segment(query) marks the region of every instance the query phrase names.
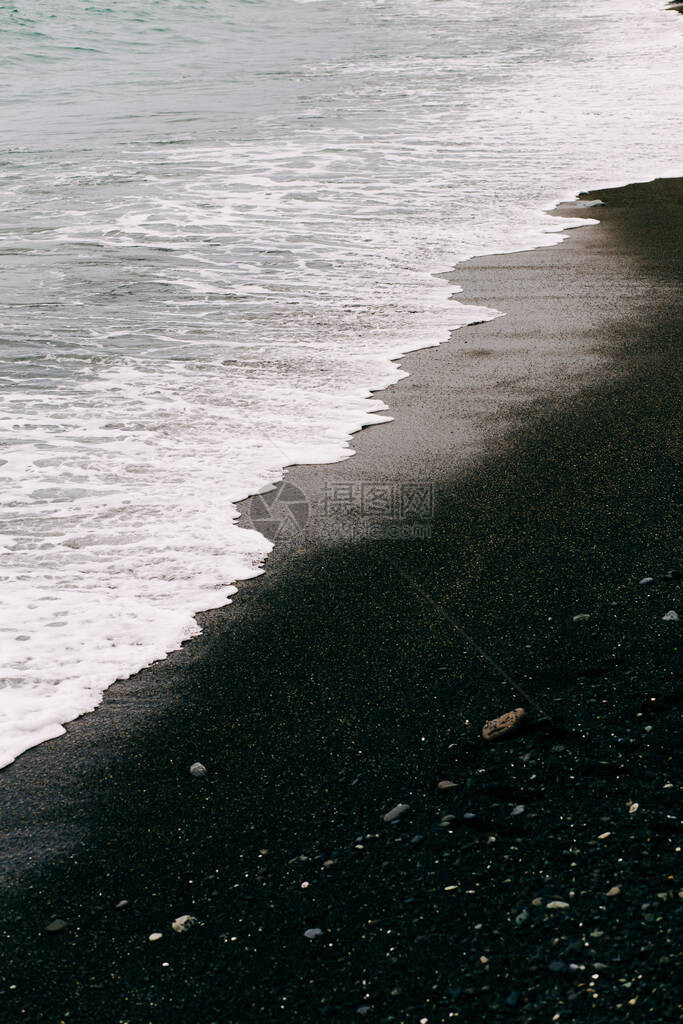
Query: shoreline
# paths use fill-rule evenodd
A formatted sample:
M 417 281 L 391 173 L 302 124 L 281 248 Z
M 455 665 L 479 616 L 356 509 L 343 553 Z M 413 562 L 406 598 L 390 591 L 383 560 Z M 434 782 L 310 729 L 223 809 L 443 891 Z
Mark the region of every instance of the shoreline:
M 252 527 L 248 513 L 251 502 L 261 494 L 283 485 L 289 473 L 301 467 L 326 467 L 345 462 L 356 454 L 355 443 L 357 437 L 371 427 L 384 425 L 393 419 L 385 414 L 390 407 L 382 397 L 402 381 L 402 362 L 420 352 L 436 348 L 453 341 L 457 331 L 490 321 L 485 319 L 471 321 L 449 329 L 444 327 L 447 336 L 438 341 L 423 342 L 417 348 L 408 348 L 388 358 L 387 366 L 399 375 L 387 384 L 381 384 L 357 395 L 358 400 L 370 403 L 380 397 L 382 407 L 367 411 L 360 426 L 350 427 L 346 440 L 339 439 L 339 456 L 332 462 L 294 462 L 283 465 L 280 477 L 242 499 L 229 501 L 240 514 L 235 525 L 260 532 L 259 525 Z M 191 614 L 199 629 L 160 657 L 109 683 L 104 690 L 98 690 L 99 700 L 96 705 L 63 722 L 51 721 L 48 726 L 51 733 L 29 745 L 0 767 L 1 772 L 34 748 L 61 738 L 77 722 L 87 715 L 97 713 L 103 705 L 110 689 L 124 684 L 181 653 L 189 644 L 202 643 L 204 623 L 211 621 L 216 614 L 221 615 L 231 608 L 236 592 L 271 569 L 273 551 L 266 554 L 260 564 L 245 577 L 230 578 L 219 587 L 228 594 L 223 603 L 198 609 Z M 547 217 L 572 219 L 577 222 L 552 229 L 548 226 L 544 234 L 552 240 L 532 246 L 475 254 L 458 261 L 452 271 L 430 271 L 430 276 L 444 280 L 456 290 L 450 292 L 449 301 L 459 303 L 462 291 L 458 279 L 459 269 L 474 261 L 491 257 L 503 257 L 562 244 L 565 237 L 564 232 L 597 223 L 577 197 L 567 194 L 565 199 L 548 200 L 548 206 L 541 211 Z M 493 313 L 493 319 L 506 313 L 465 302 L 465 307 Z M 625 180 L 612 185 L 609 189 L 618 189 L 632 184 Z M 599 193 L 600 189 L 590 189 L 585 194 Z M 648 184 L 659 179 L 653 178 L 640 184 Z
M 193 909 L 203 921 L 210 906 L 223 927 L 242 913 L 237 974 L 225 962 L 215 920 L 173 952 L 197 980 L 197 964 L 213 957 L 238 985 L 234 1006 L 217 1004 L 217 977 L 202 990 L 205 1010 L 239 1022 L 265 1018 L 257 1005 L 251 942 L 265 956 L 281 952 L 279 964 L 261 963 L 261 972 L 303 1000 L 289 957 L 310 961 L 320 997 L 323 965 L 339 981 L 346 968 L 273 920 L 267 900 L 294 916 L 322 917 L 278 885 L 291 854 L 347 837 L 355 827 L 361 835 L 393 801 L 427 804 L 436 773 L 455 772 L 448 745 L 476 750 L 476 723 L 515 704 L 491 682 L 491 674 L 391 567 L 396 564 L 459 620 L 573 732 L 573 672 L 592 660 L 609 663 L 603 674 L 582 676 L 581 695 L 591 709 L 610 674 L 618 679 L 625 707 L 633 697 L 615 646 L 632 650 L 639 673 L 663 672 L 660 688 L 670 685 L 672 632 L 659 616 L 645 627 L 630 606 L 647 606 L 646 593 L 634 590 L 633 569 L 661 549 L 651 575 L 663 574 L 673 556 L 673 449 L 652 447 L 672 398 L 670 380 L 662 380 L 680 321 L 680 180 L 598 191 L 608 206 L 578 212 L 602 223 L 548 248 L 467 261 L 452 272 L 469 303 L 500 307 L 507 316 L 456 331 L 449 342 L 409 355 L 411 373 L 388 391 L 393 425 L 354 435 L 354 460 L 289 470 L 284 478 L 303 491 L 313 513 L 304 538 L 272 552 L 266 574 L 241 587 L 231 606 L 201 617 L 205 633 L 176 654 L 109 690 L 98 712 L 68 725 L 67 735 L 28 752 L 3 772 L 2 817 L 14 848 L 3 867 L 15 935 L 46 972 L 44 983 L 10 954 L 3 975 L 34 980 L 34 992 L 18 986 L 39 1014 L 47 1005 L 47 978 L 65 956 L 85 959 L 71 964 L 74 980 L 102 967 L 106 949 L 119 965 L 119 986 L 81 987 L 80 1006 L 114 1006 L 131 1021 L 144 1020 L 143 974 L 169 1013 L 170 999 L 191 998 L 179 973 L 167 983 L 156 978 L 161 958 L 148 943 L 146 929 Z M 330 484 L 398 485 L 425 480 L 435 491 L 429 538 L 344 541 L 342 527 L 368 517 L 359 506 L 324 507 Z M 362 993 L 352 1005 L 338 994 L 310 1006 L 310 1018 L 354 1019 Z M 244 913 L 252 899 L 278 939 L 265 948 L 256 934 L 245 943 Z M 17 883 L 32 843 L 70 856 L 27 873 L 30 890 Z M 218 870 L 244 886 L 244 862 L 259 885 L 241 902 L 229 886 L 211 897 Z M 656 488 L 657 508 L 648 508 L 645 481 L 624 485 L 630 455 Z M 569 620 L 591 602 L 597 625 L 583 636 Z M 71 921 L 63 935 L 45 938 L 40 928 L 51 912 Z M 370 903 L 377 874 L 344 875 Z M 192 760 L 205 761 L 210 773 L 202 791 L 186 775 Z M 578 497 L 551 478 L 558 465 L 580 489 Z M 431 824 L 416 852 L 448 836 Z M 604 470 L 594 450 L 596 433 L 609 441 Z M 110 909 L 122 898 L 130 898 L 134 922 Z M 629 411 L 643 423 L 630 449 Z M 387 522 L 380 503 L 369 518 L 382 528 Z M 564 502 L 588 522 L 567 520 Z M 634 635 L 619 639 L 627 621 Z M 310 1019 L 304 1002 L 296 1019 Z M 620 616 L 608 610 L 615 596 Z

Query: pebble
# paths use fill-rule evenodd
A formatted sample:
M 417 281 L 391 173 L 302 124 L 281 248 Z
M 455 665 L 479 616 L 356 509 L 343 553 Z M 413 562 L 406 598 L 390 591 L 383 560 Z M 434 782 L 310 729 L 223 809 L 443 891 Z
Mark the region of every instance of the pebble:
M 650 576 L 646 576 L 639 581 L 639 585 L 644 586 L 644 585 L 648 585 L 654 583 L 654 578 Z
M 613 897 L 619 895 L 621 892 L 621 887 L 617 885 L 611 888 L 606 894 L 607 897 Z
M 409 805 L 407 804 L 400 803 L 396 805 L 389 811 L 383 815 L 383 821 L 386 823 L 391 823 L 399 819 L 405 812 L 409 810 Z
M 679 617 L 675 610 L 670 610 L 662 617 L 662 621 L 679 621 Z
M 447 792 L 452 789 L 457 788 L 455 783 L 449 780 L 443 780 L 438 783 L 437 788 L 440 792 Z
M 317 938 L 323 935 L 323 930 L 318 927 L 307 929 L 304 933 L 304 937 L 310 940 Z
M 156 932 L 154 932 L 149 935 L 149 941 L 151 942 L 155 942 L 159 940 L 163 937 L 162 933 Z
M 517 1006 L 520 998 L 520 992 L 512 990 L 507 996 L 505 1002 L 509 1007 L 514 1008 Z
M 179 934 L 185 932 L 198 923 L 197 917 L 185 914 L 175 919 L 172 923 L 172 929 Z
M 507 735 L 510 736 L 517 732 L 525 722 L 526 716 L 526 712 L 524 708 L 519 707 L 492 720 L 488 720 L 484 725 L 482 729 L 482 736 L 484 740 L 491 741 L 501 738 Z
M 196 778 L 203 777 L 207 776 L 207 770 L 205 766 L 199 762 L 195 762 L 190 766 L 189 771 L 191 775 Z
M 546 908 L 551 910 L 562 909 L 569 909 L 570 904 L 564 901 L 557 900 L 553 900 L 546 904 Z
M 519 926 L 523 924 L 528 920 L 530 916 L 528 910 L 524 909 L 516 915 L 515 920 L 515 924 Z
M 629 814 L 635 814 L 639 809 L 639 803 L 635 802 L 630 805 L 629 810 Z
M 552 961 L 549 965 L 549 970 L 554 973 L 559 973 L 567 971 L 567 965 L 562 961 Z
M 115 905 L 115 909 L 122 909 L 128 906 L 129 905 L 129 901 L 125 899 L 122 899 Z
M 669 581 L 681 579 L 681 570 L 672 569 L 663 574 L 662 579 Z
M 511 811 L 511 816 L 516 816 L 524 813 L 525 809 L 525 805 L 518 804 Z
M 62 931 L 68 927 L 67 922 L 61 919 L 57 918 L 48 923 L 45 927 L 45 931 L 48 933 L 57 933 Z
M 580 613 L 573 616 L 572 621 L 576 623 L 579 622 L 584 622 L 590 620 L 590 614 L 586 613 Z

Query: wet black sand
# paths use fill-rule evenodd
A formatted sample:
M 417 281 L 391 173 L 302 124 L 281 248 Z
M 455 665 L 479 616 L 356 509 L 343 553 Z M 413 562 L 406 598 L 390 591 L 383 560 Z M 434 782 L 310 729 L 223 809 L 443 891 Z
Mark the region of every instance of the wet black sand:
M 356 459 L 336 466 L 296 469 L 288 475 L 314 505 L 307 534 L 277 549 L 266 576 L 244 587 L 231 609 L 207 617 L 205 637 L 162 664 L 111 690 L 101 710 L 69 726 L 68 735 L 30 752 L 0 775 L 3 904 L 0 925 L 0 1019 L 10 1021 L 196 1022 L 307 1021 L 664 1021 L 680 1019 L 681 880 L 680 875 L 680 684 L 675 674 L 679 625 L 661 618 L 677 605 L 680 583 L 663 577 L 677 562 L 678 350 L 681 331 L 681 181 L 601 191 L 600 226 L 583 229 L 553 249 L 474 261 L 453 273 L 467 300 L 507 310 L 507 317 L 456 333 L 451 343 L 406 359 L 411 376 L 386 394 L 396 423 L 359 434 Z M 431 538 L 343 540 L 345 528 L 387 523 L 354 507 L 325 515 L 324 490 L 335 482 L 401 484 L 416 480 L 434 485 L 434 517 L 399 518 L 401 528 L 429 525 Z M 524 702 L 460 637 L 451 622 L 463 625 L 555 720 L 553 726 L 488 749 L 478 737 L 483 720 Z M 394 825 L 379 817 L 401 800 L 411 807 Z M 182 935 L 170 922 L 187 913 L 201 922 Z M 198 759 L 208 767 L 207 779 L 192 779 L 187 767 Z M 68 922 L 58 934 L 43 931 L 54 915 Z M 439 780 L 453 781 L 452 795 L 437 792 Z

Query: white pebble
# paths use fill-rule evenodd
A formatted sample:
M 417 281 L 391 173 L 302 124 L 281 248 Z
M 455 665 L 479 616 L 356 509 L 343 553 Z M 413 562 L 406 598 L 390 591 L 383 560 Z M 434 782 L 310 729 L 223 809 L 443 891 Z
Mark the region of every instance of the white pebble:
M 390 823 L 396 820 L 408 810 L 410 805 L 399 803 L 389 811 L 383 815 L 383 821 L 386 823 Z
M 569 909 L 569 903 L 562 901 L 558 900 L 554 900 L 547 903 L 546 905 L 547 909 L 553 910 L 560 909 Z
M 189 770 L 190 774 L 194 777 L 205 777 L 207 774 L 207 770 L 205 766 L 199 762 L 195 762 L 190 766 Z
M 159 940 L 163 937 L 162 933 L 156 932 L 154 932 L 149 935 L 149 940 L 150 942 L 154 942 Z
M 317 938 L 323 935 L 322 929 L 318 928 L 308 928 L 304 933 L 304 937 L 310 940 Z
M 172 923 L 172 929 L 179 934 L 189 930 L 194 925 L 198 923 L 197 918 L 188 914 L 177 917 Z
M 679 617 L 675 610 L 670 610 L 662 617 L 662 621 L 679 621 Z
M 580 613 L 573 616 L 572 621 L 575 622 L 584 622 L 590 620 L 590 615 L 587 613 Z
M 654 579 L 650 576 L 646 576 L 639 581 L 639 585 L 643 586 L 644 585 L 648 585 L 653 583 Z

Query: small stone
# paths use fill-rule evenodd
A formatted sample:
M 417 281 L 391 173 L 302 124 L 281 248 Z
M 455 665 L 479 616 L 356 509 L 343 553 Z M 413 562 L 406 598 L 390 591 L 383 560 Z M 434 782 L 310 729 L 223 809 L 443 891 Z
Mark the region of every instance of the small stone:
M 647 576 L 639 580 L 639 585 L 643 586 L 648 585 L 654 583 L 654 578 L 650 576 Z
M 600 840 L 604 840 L 610 837 L 612 832 L 608 831 L 599 835 L 598 838 Z
M 514 1009 L 518 1004 L 520 997 L 520 992 L 512 990 L 508 995 L 505 1000 L 506 1005 Z
M 507 736 L 511 736 L 520 731 L 525 723 L 526 716 L 526 712 L 524 708 L 519 707 L 492 720 L 487 721 L 484 725 L 482 731 L 482 736 L 484 740 L 493 741 Z
M 572 621 L 575 623 L 588 621 L 590 618 L 590 614 L 586 613 L 580 613 L 573 616 Z
M 549 970 L 554 973 L 562 973 L 567 971 L 567 965 L 562 961 L 557 960 L 553 961 L 549 964 Z
M 542 898 L 541 897 L 537 897 L 532 900 L 532 906 L 538 907 L 542 906 L 543 902 Z
M 187 931 L 198 923 L 197 917 L 185 914 L 175 919 L 172 923 L 172 929 L 177 933 L 182 933 Z
M 440 792 L 445 793 L 449 792 L 457 787 L 455 783 L 449 780 L 443 780 L 438 783 L 437 788 Z
M 679 621 L 679 616 L 675 610 L 670 610 L 662 617 L 662 621 Z
M 115 909 L 122 909 L 128 906 L 129 905 L 129 901 L 125 899 L 122 899 L 115 905 Z
M 399 819 L 403 814 L 409 810 L 409 805 L 407 804 L 400 803 L 396 805 L 389 811 L 383 815 L 383 821 L 386 823 L 391 823 Z
M 45 926 L 45 932 L 53 934 L 65 930 L 68 926 L 67 922 L 59 918 L 55 918 Z
M 525 805 L 520 804 L 513 807 L 511 811 L 511 816 L 517 816 L 525 812 Z
M 635 802 L 629 806 L 629 814 L 635 814 L 639 809 L 639 803 Z
M 323 935 L 323 929 L 317 927 L 307 929 L 304 933 L 304 937 L 311 940 L 315 939 Z
M 681 578 L 681 570 L 673 569 L 666 572 L 661 576 L 663 580 L 671 581 L 680 580 Z
M 612 887 L 606 894 L 607 897 L 613 897 L 619 895 L 621 892 L 621 886 L 616 885 Z
M 516 915 L 515 920 L 515 924 L 519 926 L 527 922 L 530 916 L 528 910 L 524 909 Z
M 198 778 L 207 776 L 207 770 L 205 766 L 199 762 L 195 762 L 190 766 L 189 771 L 192 777 Z
M 562 910 L 569 909 L 570 904 L 564 901 L 557 900 L 553 900 L 546 904 L 546 908 L 550 910 Z
M 163 937 L 162 933 L 156 932 L 154 932 L 149 935 L 149 941 L 151 942 L 155 942 L 159 940 Z

